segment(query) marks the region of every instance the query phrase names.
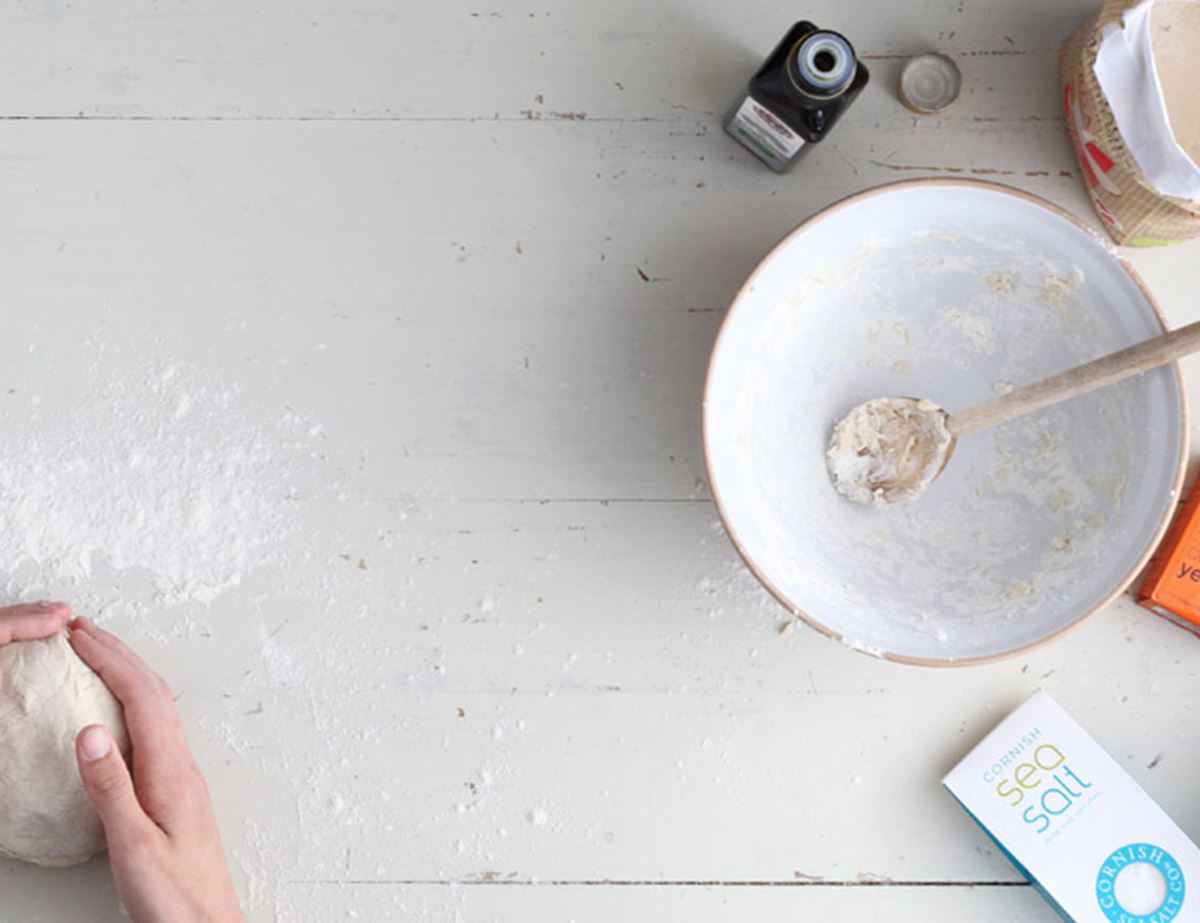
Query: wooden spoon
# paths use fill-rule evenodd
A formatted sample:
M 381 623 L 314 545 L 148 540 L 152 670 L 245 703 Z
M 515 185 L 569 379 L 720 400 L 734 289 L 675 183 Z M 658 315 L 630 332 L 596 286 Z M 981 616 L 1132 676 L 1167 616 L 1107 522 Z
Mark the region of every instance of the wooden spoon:
M 906 397 L 878 398 L 855 407 L 835 428 L 828 452 L 829 472 L 836 488 L 847 498 L 866 505 L 885 506 L 915 498 L 941 473 L 953 452 L 958 438 L 1157 368 L 1200 349 L 1200 320 L 1173 331 L 1121 350 L 953 414 L 929 401 Z

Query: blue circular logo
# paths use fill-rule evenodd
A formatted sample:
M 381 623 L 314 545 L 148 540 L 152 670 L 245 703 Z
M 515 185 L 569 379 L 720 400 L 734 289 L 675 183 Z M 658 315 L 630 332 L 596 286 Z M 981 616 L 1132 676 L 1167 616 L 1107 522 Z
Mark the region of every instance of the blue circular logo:
M 1168 923 L 1176 918 L 1184 904 L 1186 889 L 1184 874 L 1175 858 L 1163 848 L 1147 843 L 1132 843 L 1112 852 L 1102 863 L 1096 879 L 1096 899 L 1107 919 L 1113 923 Z

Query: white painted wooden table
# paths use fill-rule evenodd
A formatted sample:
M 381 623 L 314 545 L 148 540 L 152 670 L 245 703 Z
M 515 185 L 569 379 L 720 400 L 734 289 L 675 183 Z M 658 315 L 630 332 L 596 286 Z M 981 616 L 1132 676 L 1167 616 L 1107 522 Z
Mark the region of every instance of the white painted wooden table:
M 743 571 L 714 517 L 698 448 L 699 398 L 707 351 L 731 295 L 765 249 L 800 220 L 839 197 L 894 178 L 945 174 L 993 178 L 1044 195 L 1092 221 L 1060 113 L 1055 51 L 1095 6 L 1090 0 L 886 3 L 550 2 L 252 0 L 213 4 L 30 1 L 0 8 L 0 397 L 5 440 L 79 424 L 120 443 L 129 420 L 170 436 L 173 401 L 201 400 L 212 439 L 257 434 L 271 461 L 246 475 L 266 519 L 237 510 L 258 543 L 238 565 L 241 582 L 206 605 L 188 591 L 166 601 L 151 566 L 80 577 L 36 561 L 1 561 L 8 598 L 65 592 L 133 642 L 171 681 L 213 794 L 251 920 L 692 921 L 1055 919 L 939 786 L 940 777 L 998 718 L 1040 685 L 1059 699 L 1192 835 L 1200 835 L 1197 639 L 1121 601 L 1068 638 L 1025 658 L 971 670 L 929 670 L 877 662 L 802 629 L 780 635 L 784 614 Z M 796 15 L 845 31 L 870 64 L 873 82 L 834 133 L 789 176 L 775 177 L 722 135 L 717 118 Z M 0 861 L 0 921 L 122 920 L 103 859 L 54 873 Z M 964 97 L 941 118 L 914 118 L 893 97 L 900 60 L 928 48 L 954 55 L 965 75 Z M 1196 318 L 1197 245 L 1130 254 L 1176 325 Z M 54 501 L 87 520 L 87 490 Z

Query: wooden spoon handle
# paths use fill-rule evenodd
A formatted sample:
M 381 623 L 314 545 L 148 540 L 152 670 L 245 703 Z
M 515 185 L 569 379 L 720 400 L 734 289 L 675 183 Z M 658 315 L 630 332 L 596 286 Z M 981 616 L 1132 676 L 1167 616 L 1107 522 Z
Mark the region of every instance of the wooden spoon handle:
M 949 416 L 947 425 L 952 435 L 956 438 L 1003 422 L 1075 396 L 1087 393 L 1158 367 L 1200 349 L 1200 320 L 1178 329 L 1092 361 Z

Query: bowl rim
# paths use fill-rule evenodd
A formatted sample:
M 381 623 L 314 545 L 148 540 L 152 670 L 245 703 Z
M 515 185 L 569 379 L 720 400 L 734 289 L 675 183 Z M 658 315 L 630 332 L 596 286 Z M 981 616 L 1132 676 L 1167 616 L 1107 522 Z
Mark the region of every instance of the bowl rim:
M 736 292 L 722 320 L 709 353 L 701 409 L 701 435 L 705 469 L 709 490 L 726 534 L 747 568 L 781 605 L 808 626 L 854 650 L 894 663 L 938 667 L 962 667 L 994 663 L 1029 653 L 1067 635 L 1109 605 L 1125 591 L 1154 555 L 1179 507 L 1190 449 L 1189 406 L 1187 389 L 1178 359 L 1164 366 L 1173 371 L 1180 404 L 1179 426 L 1181 437 L 1172 490 L 1176 502 L 1167 506 L 1148 544 L 1128 571 L 1099 603 L 1049 635 L 1010 650 L 980 656 L 957 658 L 921 657 L 887 651 L 866 650 L 798 606 L 763 573 L 740 541 L 713 473 L 710 439 L 709 401 L 715 362 L 731 321 L 753 282 L 777 253 L 793 239 L 836 212 L 852 204 L 898 190 L 919 187 L 967 186 L 1023 199 L 1062 218 L 1102 245 L 1112 256 L 1139 289 L 1163 332 L 1170 330 L 1160 304 L 1138 273 L 1104 236 L 1069 211 L 1037 194 L 999 182 L 965 178 L 922 177 L 880 184 L 840 198 L 812 214 L 778 240 L 758 262 Z

